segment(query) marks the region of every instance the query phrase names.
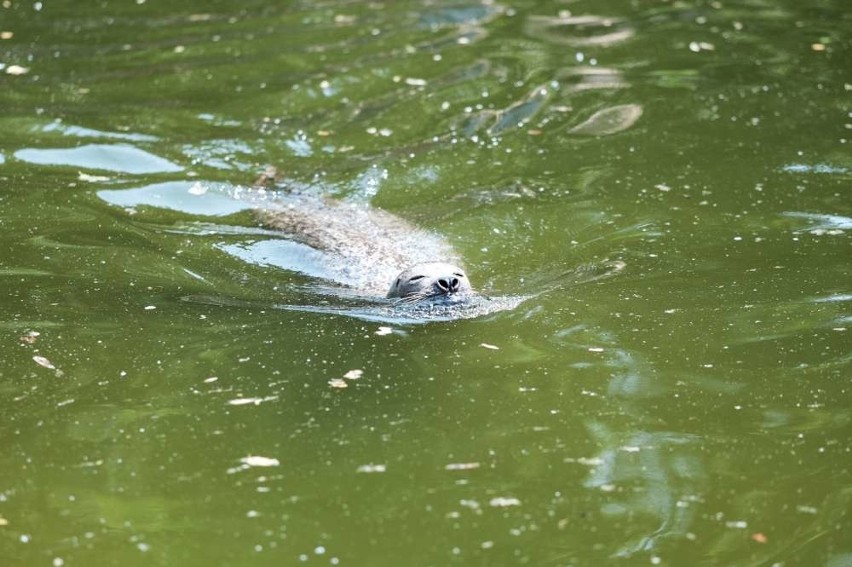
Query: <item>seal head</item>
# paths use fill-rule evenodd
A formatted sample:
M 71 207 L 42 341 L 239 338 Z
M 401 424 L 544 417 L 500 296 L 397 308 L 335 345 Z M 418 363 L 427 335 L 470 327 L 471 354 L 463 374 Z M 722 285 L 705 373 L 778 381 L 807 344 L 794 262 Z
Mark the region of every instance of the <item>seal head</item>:
M 454 301 L 459 301 L 473 293 L 469 280 L 462 269 L 452 264 L 441 262 L 428 262 L 417 264 L 400 273 L 391 286 L 387 298 L 398 298 L 407 302 L 417 302 L 425 300 L 440 299 Z

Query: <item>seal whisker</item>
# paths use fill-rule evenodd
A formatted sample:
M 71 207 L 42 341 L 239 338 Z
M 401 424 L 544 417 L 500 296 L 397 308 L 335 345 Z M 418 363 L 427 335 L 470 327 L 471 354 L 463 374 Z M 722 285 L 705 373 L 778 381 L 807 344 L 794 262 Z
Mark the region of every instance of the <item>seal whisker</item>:
M 400 302 L 410 304 L 418 303 L 436 295 L 425 291 L 411 293 L 399 299 Z

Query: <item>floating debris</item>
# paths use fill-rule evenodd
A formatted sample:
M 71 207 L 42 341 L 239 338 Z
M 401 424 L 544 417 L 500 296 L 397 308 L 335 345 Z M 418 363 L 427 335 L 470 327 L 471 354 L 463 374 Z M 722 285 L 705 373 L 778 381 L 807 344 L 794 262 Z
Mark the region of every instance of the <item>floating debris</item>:
M 452 463 L 445 465 L 444 469 L 448 471 L 469 470 L 476 469 L 480 467 L 480 463 L 476 462 L 471 462 L 467 463 Z
M 82 172 L 78 172 L 78 180 L 88 182 L 102 182 L 109 181 L 111 177 L 104 176 L 92 175 Z
M 30 69 L 29 68 L 17 65 L 11 65 L 6 68 L 6 73 L 10 75 L 22 75 L 28 73 Z
M 580 457 L 575 459 L 573 458 L 566 458 L 563 462 L 575 462 L 582 465 L 589 466 L 598 466 L 603 465 L 605 461 L 601 458 L 597 457 Z
M 360 379 L 363 375 L 363 370 L 359 369 L 354 369 L 349 371 L 344 374 L 343 378 L 333 378 L 328 381 L 328 383 L 331 387 L 340 389 L 347 388 L 348 384 L 345 380 L 355 380 Z
M 502 507 L 519 506 L 521 503 L 519 499 L 512 497 L 496 497 L 489 500 L 489 505 L 493 507 Z
M 260 456 L 249 456 L 241 459 L 240 458 L 240 462 L 250 467 L 271 467 L 280 465 L 280 461 L 275 458 L 271 458 Z
M 246 405 L 259 405 L 265 402 L 277 400 L 279 396 L 268 396 L 262 398 L 258 397 L 244 398 L 239 398 L 228 400 L 227 404 L 237 406 Z
M 41 366 L 52 370 L 56 370 L 56 367 L 45 357 L 38 355 L 32 357 L 35 362 Z
M 812 164 L 794 163 L 786 165 L 781 168 L 782 171 L 793 173 L 816 173 L 839 174 L 848 173 L 848 168 L 823 163 L 817 164 Z
M 356 23 L 358 21 L 358 17 L 356 15 L 344 14 L 335 14 L 334 19 L 334 24 L 344 25 L 348 25 Z
M 393 134 L 393 130 L 385 127 L 383 128 L 370 127 L 366 129 L 367 134 L 376 135 L 383 137 L 388 137 Z
M 29 331 L 20 337 L 19 336 L 19 341 L 26 344 L 33 344 L 38 340 L 36 339 L 40 336 L 40 332 L 36 331 Z
M 703 51 L 714 51 L 716 47 L 712 44 L 707 42 L 696 42 L 694 41 L 689 43 L 688 47 L 691 52 L 697 53 Z
M 260 456 L 253 456 L 251 455 L 240 459 L 240 465 L 227 469 L 227 474 L 233 474 L 247 470 L 253 467 L 275 467 L 281 465 L 278 459 Z

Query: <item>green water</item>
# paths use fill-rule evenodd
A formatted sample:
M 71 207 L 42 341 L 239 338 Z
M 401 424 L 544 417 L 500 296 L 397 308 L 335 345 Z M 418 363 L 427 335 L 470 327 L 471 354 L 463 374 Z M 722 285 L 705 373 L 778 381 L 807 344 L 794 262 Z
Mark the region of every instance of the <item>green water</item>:
M 852 566 L 852 313 L 852 202 L 850 10 L 845 0 L 678 2 L 599 1 L 486 3 L 206 2 L 6 0 L 0 11 L 0 565 L 627 565 Z M 550 289 L 514 309 L 468 320 L 410 325 L 278 308 L 282 305 L 323 305 L 308 277 L 231 253 L 262 239 L 250 214 L 219 211 L 209 199 L 189 211 L 168 200 L 151 207 L 164 187 L 248 185 L 266 164 L 341 197 L 377 192 L 372 203 L 447 237 L 463 256 L 474 286 L 498 294 Z M 605 280 L 581 275 L 612 260 L 626 263 L 623 271 Z M 328 385 L 354 369 L 364 372 L 344 390 Z

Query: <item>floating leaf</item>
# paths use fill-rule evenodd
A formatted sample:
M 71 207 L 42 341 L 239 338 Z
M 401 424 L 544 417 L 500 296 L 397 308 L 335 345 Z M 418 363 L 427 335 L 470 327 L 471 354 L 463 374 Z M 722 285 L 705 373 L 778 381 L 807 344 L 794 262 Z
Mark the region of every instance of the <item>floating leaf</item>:
M 480 467 L 480 463 L 476 462 L 471 462 L 469 463 L 452 463 L 445 465 L 445 470 L 451 471 L 464 470 L 469 470 L 476 469 Z
M 55 370 L 56 368 L 46 357 L 35 355 L 32 359 L 39 365 L 52 370 Z
M 496 497 L 489 500 L 489 505 L 493 507 L 500 507 L 519 506 L 521 503 L 519 499 L 512 497 Z
M 16 65 L 11 65 L 6 68 L 6 73 L 10 75 L 21 75 L 25 74 L 29 72 L 29 68 Z
M 280 464 L 279 460 L 274 458 L 270 458 L 261 456 L 249 456 L 241 459 L 240 458 L 240 462 L 248 466 L 253 467 L 268 467 L 279 466 Z

